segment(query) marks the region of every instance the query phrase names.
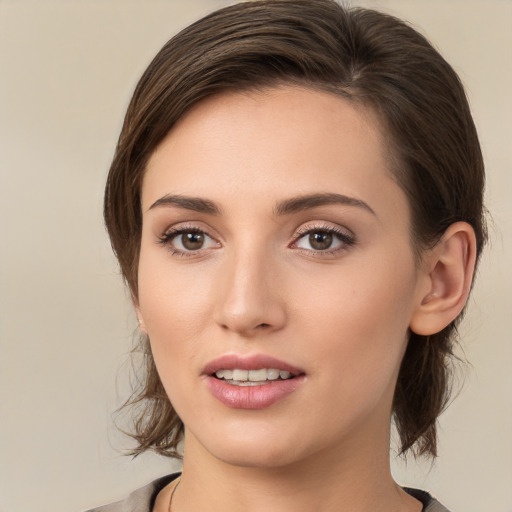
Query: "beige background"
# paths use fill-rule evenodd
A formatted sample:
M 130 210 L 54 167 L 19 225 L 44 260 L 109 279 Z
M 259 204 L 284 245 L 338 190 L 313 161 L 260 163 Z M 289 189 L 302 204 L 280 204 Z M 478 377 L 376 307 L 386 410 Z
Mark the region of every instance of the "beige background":
M 112 426 L 111 414 L 126 395 L 128 356 L 135 324 L 102 224 L 101 209 L 103 183 L 127 103 L 136 82 L 149 60 L 174 31 L 217 6 L 227 3 L 219 0 L 141 1 L 14 1 L 0 0 L 0 338 L 0 512 L 54 512 L 77 511 L 122 497 L 126 492 L 174 468 L 171 462 L 148 455 L 132 461 L 119 453 L 129 444 Z M 465 354 L 473 365 L 467 368 L 463 391 L 441 421 L 440 460 L 433 465 L 393 463 L 399 482 L 431 489 L 454 512 L 512 512 L 512 338 L 508 324 L 512 313 L 512 69 L 512 2 L 505 0 L 383 0 L 362 2 L 409 19 L 435 42 L 466 83 L 481 138 L 488 169 L 487 200 L 496 225 L 491 229 L 492 247 L 485 255 L 467 320 L 462 329 Z

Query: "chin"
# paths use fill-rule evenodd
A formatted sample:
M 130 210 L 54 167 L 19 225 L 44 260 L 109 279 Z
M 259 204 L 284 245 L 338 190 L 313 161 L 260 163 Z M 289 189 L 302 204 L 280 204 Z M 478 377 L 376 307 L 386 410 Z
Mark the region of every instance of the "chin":
M 212 456 L 223 463 L 240 467 L 264 468 L 269 469 L 278 468 L 292 464 L 305 456 L 305 449 L 301 449 L 298 442 L 301 436 L 287 436 L 264 427 L 251 432 L 250 428 L 241 426 L 237 429 L 230 429 L 217 434 L 210 432 L 206 438 L 191 436 L 189 432 L 185 438 L 193 443 L 197 443 Z
M 251 443 L 249 442 L 241 446 L 232 444 L 225 450 L 220 449 L 217 445 L 211 453 L 218 459 L 227 464 L 235 466 L 249 468 L 276 469 L 291 465 L 300 458 L 297 453 L 288 450 L 276 448 L 275 446 L 270 446 L 270 442 L 266 447 L 254 446 L 247 446 Z

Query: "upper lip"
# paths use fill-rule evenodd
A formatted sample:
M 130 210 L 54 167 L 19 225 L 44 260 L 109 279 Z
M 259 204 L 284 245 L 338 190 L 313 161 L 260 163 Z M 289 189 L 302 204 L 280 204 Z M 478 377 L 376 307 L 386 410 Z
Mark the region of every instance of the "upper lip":
M 223 369 L 242 369 L 246 370 L 271 369 L 275 369 L 288 371 L 296 376 L 306 373 L 303 370 L 290 364 L 276 358 L 262 354 L 257 354 L 249 356 L 242 356 L 234 354 L 227 354 L 217 358 L 206 364 L 202 371 L 203 375 L 212 375 L 216 372 Z

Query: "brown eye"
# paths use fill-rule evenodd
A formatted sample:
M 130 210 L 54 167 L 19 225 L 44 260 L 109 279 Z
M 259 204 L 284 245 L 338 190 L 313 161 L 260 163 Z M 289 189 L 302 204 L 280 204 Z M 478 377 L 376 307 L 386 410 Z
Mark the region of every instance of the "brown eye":
M 304 229 L 299 235 L 293 246 L 298 249 L 309 251 L 318 255 L 323 253 L 328 254 L 333 254 L 343 249 L 346 249 L 355 244 L 355 237 L 349 232 L 336 227 L 313 227 L 310 229 Z
M 326 232 L 313 232 L 309 234 L 309 243 L 312 249 L 322 251 L 330 248 L 333 241 L 333 237 L 332 233 Z
M 219 247 L 219 244 L 211 237 L 206 233 L 201 230 L 192 228 L 190 229 L 184 228 L 186 229 L 172 229 L 161 237 L 159 243 L 169 248 L 174 253 L 186 254 L 188 253 L 192 254 L 197 252 Z
M 184 233 L 180 235 L 181 241 L 182 246 L 187 250 L 193 251 L 201 249 L 203 246 L 205 241 L 205 237 L 203 233 L 195 232 L 187 232 L 189 233 Z

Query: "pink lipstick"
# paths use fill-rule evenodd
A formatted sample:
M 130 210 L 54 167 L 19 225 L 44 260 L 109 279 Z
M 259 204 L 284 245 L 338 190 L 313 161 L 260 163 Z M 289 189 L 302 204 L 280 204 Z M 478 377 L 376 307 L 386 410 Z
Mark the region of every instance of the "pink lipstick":
M 205 377 L 209 390 L 215 398 L 228 407 L 242 409 L 263 409 L 279 401 L 297 389 L 305 381 L 305 374 L 303 370 L 278 359 L 264 355 L 256 355 L 245 357 L 234 355 L 225 355 L 207 364 L 202 373 Z

